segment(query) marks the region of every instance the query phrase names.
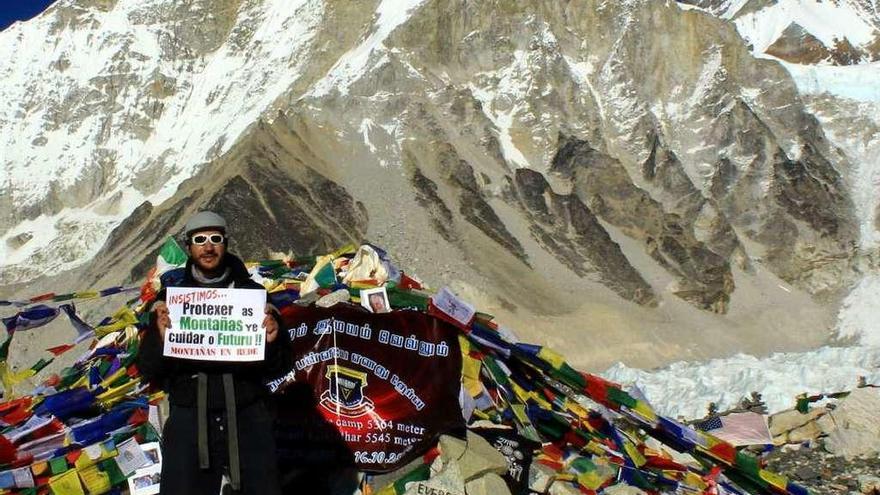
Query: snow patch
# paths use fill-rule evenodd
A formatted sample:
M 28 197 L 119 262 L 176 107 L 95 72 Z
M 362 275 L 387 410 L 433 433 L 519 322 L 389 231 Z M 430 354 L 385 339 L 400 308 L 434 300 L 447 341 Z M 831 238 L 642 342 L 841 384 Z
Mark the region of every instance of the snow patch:
M 880 305 L 880 274 L 870 274 L 863 277 L 856 287 L 845 298 L 838 316 L 837 330 L 839 338 L 854 338 L 864 345 L 880 346 Z
M 516 105 L 511 105 L 505 110 L 501 109 L 495 102 L 497 95 L 489 90 L 481 89 L 471 84 L 470 89 L 475 98 L 482 103 L 483 112 L 496 129 L 501 150 L 506 161 L 520 168 L 526 168 L 529 166 L 528 161 L 524 155 L 516 146 L 513 142 L 510 131 L 513 124 L 515 115 L 518 109 Z
M 794 64 L 782 62 L 794 80 L 800 92 L 806 94 L 816 94 L 829 93 L 844 98 L 861 101 L 880 102 L 880 62 L 846 66 L 819 66 Z
M 356 47 L 345 54 L 335 63 L 326 76 L 316 83 L 309 95 L 318 97 L 326 95 L 335 89 L 343 95 L 347 95 L 350 84 L 363 74 L 371 56 L 375 51 L 384 49 L 384 41 L 397 27 L 405 22 L 415 10 L 423 4 L 426 0 L 383 0 L 376 10 L 375 30 Z

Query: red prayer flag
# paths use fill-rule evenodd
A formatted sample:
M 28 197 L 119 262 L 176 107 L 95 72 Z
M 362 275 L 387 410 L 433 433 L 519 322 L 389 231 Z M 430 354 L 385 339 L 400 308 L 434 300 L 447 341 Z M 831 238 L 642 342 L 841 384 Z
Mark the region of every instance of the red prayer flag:
M 713 446 L 708 450 L 717 458 L 731 465 L 735 463 L 737 451 L 734 446 L 726 442 L 723 441 Z
M 589 374 L 583 374 L 587 382 L 584 392 L 593 400 L 605 406 L 612 407 L 608 400 L 608 389 L 611 385 L 611 383 L 595 375 Z
M 57 295 L 53 292 L 49 292 L 51 293 L 46 293 L 41 295 L 35 296 L 29 299 L 29 302 L 33 303 L 50 300 L 54 298 Z
M 401 279 L 398 285 L 399 288 L 412 290 L 414 289 L 418 290 L 423 288 L 419 282 L 403 273 L 401 275 Z
M 661 456 L 647 456 L 645 461 L 647 461 L 644 467 L 666 470 L 681 471 L 688 471 L 687 467 L 672 460 Z
M 12 463 L 17 457 L 15 445 L 11 442 L 4 436 L 0 434 L 0 464 L 5 464 Z
M 75 347 L 75 344 L 65 344 L 57 346 L 48 348 L 45 350 L 49 352 L 56 356 L 58 356 Z
M 143 409 L 136 409 L 129 419 L 127 424 L 134 425 L 142 424 L 148 421 L 148 414 L 147 410 Z

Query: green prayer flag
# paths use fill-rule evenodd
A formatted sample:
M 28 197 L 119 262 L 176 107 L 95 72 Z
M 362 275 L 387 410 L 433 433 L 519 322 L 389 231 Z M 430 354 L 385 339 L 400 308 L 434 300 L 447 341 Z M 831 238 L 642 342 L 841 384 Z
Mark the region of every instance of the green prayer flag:
M 49 460 L 49 466 L 52 473 L 54 475 L 60 474 L 68 471 L 68 465 L 67 461 L 65 457 L 59 457 Z
M 628 407 L 629 408 L 634 408 L 638 402 L 634 398 L 624 391 L 616 387 L 609 387 L 608 392 L 608 398 L 612 403 Z
M 54 359 L 48 359 L 42 358 L 30 368 L 36 373 L 40 371 L 53 362 Z
M 11 342 L 12 338 L 12 334 L 9 334 L 7 338 L 0 346 L 0 361 L 6 361 L 8 357 L 9 349 Z
M 178 266 L 186 263 L 188 257 L 186 253 L 177 243 L 174 238 L 169 236 L 161 248 L 159 254 L 160 258 L 170 265 Z
M 322 288 L 332 288 L 336 283 L 336 277 L 335 270 L 332 263 L 328 262 L 320 268 L 318 272 L 315 275 L 315 282 Z
M 745 473 L 757 476 L 759 475 L 760 467 L 759 461 L 757 457 L 750 455 L 742 451 L 738 451 L 736 455 L 735 466 Z
M 388 285 L 386 289 L 392 308 L 416 308 L 422 311 L 426 311 L 428 306 L 429 296 L 417 291 L 407 290 Z
M 98 463 L 101 470 L 108 474 L 111 485 L 116 485 L 122 483 L 127 479 L 126 477 L 119 468 L 114 458 L 110 458 Z

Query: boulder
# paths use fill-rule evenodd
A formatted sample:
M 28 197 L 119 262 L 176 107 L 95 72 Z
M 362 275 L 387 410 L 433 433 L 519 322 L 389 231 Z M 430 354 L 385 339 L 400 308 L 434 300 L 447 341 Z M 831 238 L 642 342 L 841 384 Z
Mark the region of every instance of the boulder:
M 819 420 L 818 424 L 828 436 L 825 441 L 825 448 L 831 453 L 844 456 L 848 459 L 869 455 L 876 455 L 880 450 L 880 417 L 877 413 L 880 409 L 880 389 L 870 388 L 857 388 L 839 404 L 837 408 Z
M 825 408 L 818 407 L 811 409 L 805 414 L 793 409 L 785 411 L 772 415 L 769 419 L 769 428 L 773 438 L 798 429 L 813 422 L 819 417 L 827 413 Z
M 465 440 L 446 435 L 441 436 L 440 441 L 441 458 L 444 463 L 455 462 L 460 468 L 460 474 L 465 482 L 469 481 L 487 473 L 503 474 L 507 472 L 507 459 L 483 438 L 469 431 Z
M 581 495 L 580 490 L 570 482 L 563 481 L 557 480 L 550 486 L 549 495 Z
M 880 477 L 868 475 L 863 475 L 858 477 L 859 491 L 860 489 L 861 494 L 868 495 L 880 495 Z
M 533 463 L 530 467 L 528 484 L 531 491 L 543 494 L 547 492 L 554 479 L 555 471 L 544 465 L 537 463 Z
M 801 443 L 814 440 L 822 434 L 822 430 L 814 420 L 804 425 L 788 432 L 786 436 L 787 440 L 787 443 Z M 774 437 L 775 442 L 776 437 Z
M 407 483 L 404 495 L 465 495 L 465 485 L 460 466 L 454 459 L 446 462 L 438 458 L 434 462 L 431 467 L 431 477 L 427 480 Z
M 509 488 L 503 478 L 497 474 L 490 472 L 466 483 L 465 487 L 467 495 L 511 495 Z

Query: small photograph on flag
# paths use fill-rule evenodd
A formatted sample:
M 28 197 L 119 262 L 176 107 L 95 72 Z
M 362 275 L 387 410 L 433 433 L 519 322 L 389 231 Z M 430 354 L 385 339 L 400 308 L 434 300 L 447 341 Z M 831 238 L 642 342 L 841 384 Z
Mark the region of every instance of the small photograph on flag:
M 764 445 L 772 443 L 772 436 L 769 430 L 766 416 L 752 412 L 744 412 L 742 413 L 732 413 L 727 415 L 713 417 L 696 424 L 697 428 L 735 446 Z

